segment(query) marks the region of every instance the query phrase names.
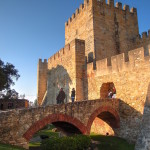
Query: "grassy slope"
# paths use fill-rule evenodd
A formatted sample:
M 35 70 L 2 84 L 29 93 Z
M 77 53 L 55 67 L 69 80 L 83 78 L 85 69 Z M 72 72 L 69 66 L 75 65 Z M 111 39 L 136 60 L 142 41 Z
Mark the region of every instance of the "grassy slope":
M 95 141 L 99 141 L 100 144 L 97 145 L 99 149 L 106 150 L 134 150 L 134 146 L 133 144 L 129 144 L 126 140 L 116 137 L 110 136 L 94 135 L 91 135 L 91 138 Z

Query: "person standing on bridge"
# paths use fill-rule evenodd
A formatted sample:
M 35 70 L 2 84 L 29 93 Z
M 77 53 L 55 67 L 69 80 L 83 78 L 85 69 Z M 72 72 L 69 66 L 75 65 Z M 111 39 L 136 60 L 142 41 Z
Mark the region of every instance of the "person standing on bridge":
M 75 96 L 75 89 L 73 88 L 71 92 L 71 98 L 72 102 L 74 102 Z
M 56 99 L 57 100 L 57 104 L 59 104 L 64 103 L 65 95 L 65 91 L 64 93 L 63 88 L 61 88 L 58 95 Z
M 116 91 L 115 87 L 113 87 L 113 91 L 112 94 L 113 92 L 112 98 L 116 98 Z

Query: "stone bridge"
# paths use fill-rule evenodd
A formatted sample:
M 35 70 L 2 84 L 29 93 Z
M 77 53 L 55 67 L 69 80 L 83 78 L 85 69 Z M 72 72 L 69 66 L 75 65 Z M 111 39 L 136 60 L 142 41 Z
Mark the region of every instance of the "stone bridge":
M 17 145 L 26 148 L 28 148 L 28 143 L 29 141 L 35 133 L 44 127 L 48 124 L 53 124 L 57 127 L 62 129 L 64 131 L 72 133 L 90 134 L 91 126 L 95 118 L 98 117 L 107 122 L 113 129 L 118 128 L 119 128 L 120 124 L 119 109 L 119 99 L 102 99 L 98 100 L 78 101 L 77 102 L 57 105 L 52 105 L 44 107 L 31 108 L 27 109 L 18 109 L 0 113 L 0 142 L 4 143 L 8 143 L 13 145 Z

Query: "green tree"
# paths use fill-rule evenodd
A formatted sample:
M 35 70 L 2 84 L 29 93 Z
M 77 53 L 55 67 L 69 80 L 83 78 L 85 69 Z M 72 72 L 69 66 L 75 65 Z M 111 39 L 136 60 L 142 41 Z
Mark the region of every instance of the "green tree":
M 9 90 L 11 85 L 14 85 L 15 84 L 13 80 L 16 79 L 17 81 L 20 76 L 18 73 L 18 71 L 15 67 L 15 66 L 9 63 L 4 64 L 4 63 L 0 58 L 0 91 L 5 90 Z

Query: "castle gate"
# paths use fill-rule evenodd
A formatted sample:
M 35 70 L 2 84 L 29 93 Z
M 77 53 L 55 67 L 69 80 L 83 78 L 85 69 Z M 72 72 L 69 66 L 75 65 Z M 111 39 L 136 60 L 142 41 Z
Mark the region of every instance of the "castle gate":
M 29 141 L 35 133 L 44 127 L 48 124 L 53 124 L 57 127 L 62 128 L 62 130 L 72 132 L 86 134 L 90 134 L 91 126 L 95 118 L 98 117 L 107 122 L 111 127 L 115 129 L 120 127 L 119 108 L 119 99 L 99 99 L 101 100 L 96 100 L 80 101 L 72 103 L 68 103 L 59 105 L 51 105 L 44 107 L 40 107 L 25 109 L 18 109 L 0 113 L 0 142 L 7 143 L 24 147 L 24 148 L 28 148 L 28 143 Z

